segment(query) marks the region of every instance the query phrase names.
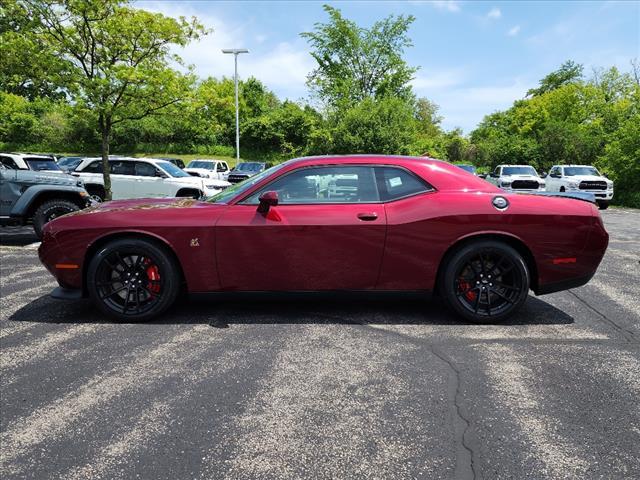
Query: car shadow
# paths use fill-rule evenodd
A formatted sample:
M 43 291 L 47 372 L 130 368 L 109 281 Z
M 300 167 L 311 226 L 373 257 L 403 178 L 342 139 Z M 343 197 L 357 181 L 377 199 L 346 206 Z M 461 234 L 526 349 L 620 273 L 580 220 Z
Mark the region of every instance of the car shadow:
M 370 295 L 286 294 L 248 294 L 216 295 L 212 298 L 198 298 L 182 299 L 165 314 L 146 324 L 208 324 L 213 327 L 224 328 L 234 325 L 257 324 L 338 324 L 365 325 L 369 324 L 392 325 L 457 325 L 468 323 L 449 311 L 439 298 L 426 299 L 411 295 L 387 295 L 376 298 Z M 43 296 L 23 306 L 8 318 L 13 321 L 71 324 L 96 323 L 131 323 L 117 321 L 97 311 L 89 300 L 62 301 Z M 567 325 L 575 322 L 571 316 L 538 298 L 530 296 L 521 310 L 508 320 L 499 324 L 503 326 L 534 325 Z
M 11 226 L 0 228 L 0 246 L 25 246 L 39 241 L 35 234 L 32 226 Z

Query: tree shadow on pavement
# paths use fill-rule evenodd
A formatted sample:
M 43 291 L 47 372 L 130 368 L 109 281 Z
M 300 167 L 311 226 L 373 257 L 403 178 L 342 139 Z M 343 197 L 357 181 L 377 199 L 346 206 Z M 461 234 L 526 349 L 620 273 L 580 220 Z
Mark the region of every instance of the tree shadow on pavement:
M 236 324 L 341 324 L 364 325 L 368 324 L 445 325 L 459 325 L 467 322 L 449 311 L 440 299 L 435 298 L 428 300 L 417 296 L 400 294 L 375 297 L 370 294 L 365 295 L 299 294 L 248 294 L 214 295 L 210 298 L 197 298 L 181 300 L 166 313 L 154 320 L 146 323 L 155 325 L 170 324 L 209 324 L 215 327 L 224 328 Z M 75 324 L 92 323 L 121 323 L 97 311 L 89 300 L 62 301 L 43 296 L 23 306 L 10 316 L 11 321 Z M 507 321 L 499 324 L 503 326 L 532 325 L 566 325 L 574 323 L 573 317 L 538 298 L 530 296 L 521 310 Z

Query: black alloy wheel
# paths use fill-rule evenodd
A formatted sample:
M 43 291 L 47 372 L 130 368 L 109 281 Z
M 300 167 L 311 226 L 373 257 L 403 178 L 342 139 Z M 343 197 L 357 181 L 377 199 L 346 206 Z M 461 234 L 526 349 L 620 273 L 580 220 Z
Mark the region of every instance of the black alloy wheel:
M 159 315 L 173 304 L 179 291 L 180 276 L 175 262 L 164 248 L 152 242 L 138 239 L 123 239 L 107 244 L 92 259 L 87 272 L 87 287 L 92 300 L 102 311 L 121 320 L 136 321 L 143 321 Z
M 530 282 L 529 272 L 521 255 L 513 248 L 501 242 L 495 241 L 479 241 L 467 245 L 456 252 L 449 258 L 444 275 L 444 296 L 451 308 L 469 321 L 479 323 L 490 323 L 502 321 L 517 311 L 527 298 Z

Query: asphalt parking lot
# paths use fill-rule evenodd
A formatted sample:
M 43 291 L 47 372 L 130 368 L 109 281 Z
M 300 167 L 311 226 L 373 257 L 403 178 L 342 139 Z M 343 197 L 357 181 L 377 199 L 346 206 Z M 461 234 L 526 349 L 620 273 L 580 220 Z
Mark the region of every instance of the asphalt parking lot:
M 181 303 L 156 323 L 118 324 L 97 313 L 87 301 L 65 303 L 47 297 L 55 282 L 37 259 L 36 241 L 28 228 L 0 229 L 0 340 L 1 344 L 0 471 L 1 478 L 213 478 L 486 478 L 626 478 L 640 477 L 640 211 L 612 209 L 602 213 L 612 240 L 602 265 L 589 286 L 541 297 L 530 296 L 522 312 L 507 325 L 463 325 L 437 302 L 411 298 L 247 298 Z

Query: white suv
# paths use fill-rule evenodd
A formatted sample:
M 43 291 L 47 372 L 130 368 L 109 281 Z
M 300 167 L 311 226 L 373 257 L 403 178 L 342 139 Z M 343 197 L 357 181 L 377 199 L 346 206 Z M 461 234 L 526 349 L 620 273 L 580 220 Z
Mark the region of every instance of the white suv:
M 614 195 L 613 182 L 602 175 L 598 171 L 595 167 L 587 165 L 557 165 L 552 167 L 546 179 L 547 187 L 547 191 L 560 192 L 580 192 L 593 193 L 600 208 L 606 209 Z
M 212 179 L 197 178 L 190 175 L 168 161 L 159 159 L 118 157 L 109 159 L 110 165 L 112 189 L 112 199 L 121 199 L 159 197 L 188 197 L 197 198 L 214 195 L 230 185 L 229 182 Z M 85 158 L 72 174 L 83 180 L 86 189 L 94 200 L 102 201 L 105 197 L 102 162 L 102 158 Z
M 204 178 L 212 178 L 220 180 L 227 180 L 230 170 L 226 161 L 211 159 L 195 159 L 190 162 L 184 170 L 185 171 L 194 176 L 198 176 Z
M 521 192 L 525 193 L 545 191 L 546 183 L 538 174 L 533 167 L 526 165 L 498 165 L 491 174 L 486 177 L 486 180 L 509 192 Z
M 0 163 L 7 168 L 15 170 L 28 170 L 54 172 L 61 172 L 61 168 L 57 164 L 53 157 L 45 155 L 12 153 L 0 153 Z

